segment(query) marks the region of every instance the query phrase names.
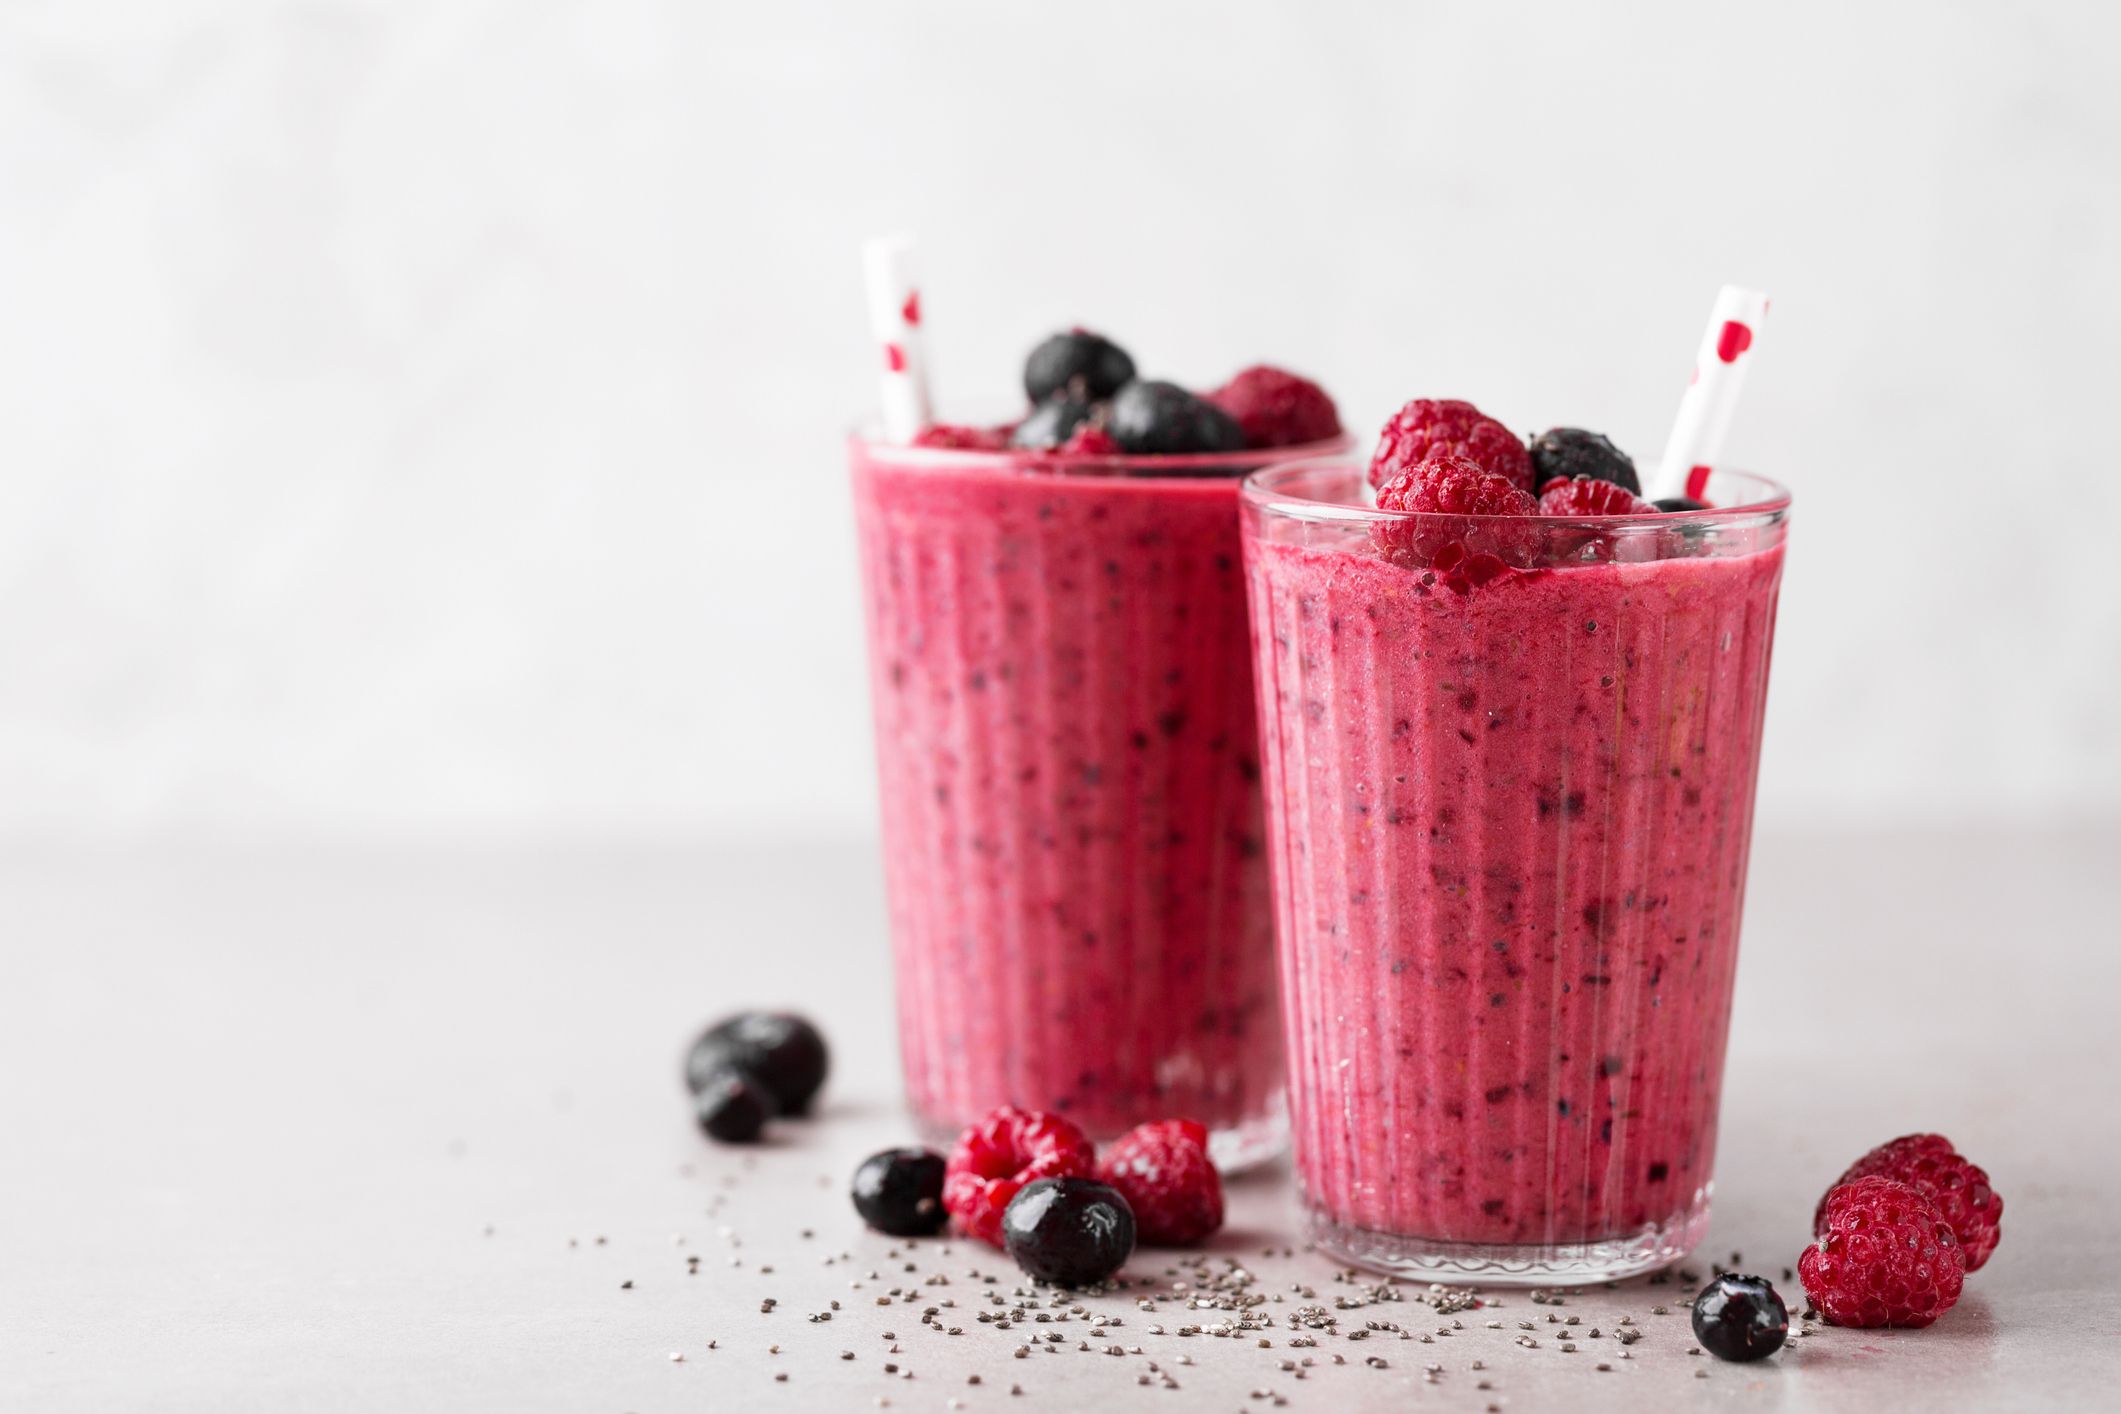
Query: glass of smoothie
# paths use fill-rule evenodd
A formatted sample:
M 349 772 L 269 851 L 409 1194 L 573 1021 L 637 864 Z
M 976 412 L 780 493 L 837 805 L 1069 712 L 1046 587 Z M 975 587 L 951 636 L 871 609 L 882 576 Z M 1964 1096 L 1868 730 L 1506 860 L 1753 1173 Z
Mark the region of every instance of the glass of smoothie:
M 1610 1279 L 1676 1260 L 1704 1235 L 1788 497 L 1777 485 L 1730 471 L 1705 474 L 1707 509 L 1662 510 L 1614 487 L 1514 492 L 1509 515 L 1440 483 L 1397 499 L 1431 509 L 1378 509 L 1359 462 L 1312 458 L 1261 470 L 1243 488 L 1243 516 L 1261 711 L 1269 851 L 1276 895 L 1295 1158 L 1306 1216 L 1318 1245 L 1349 1261 L 1396 1272 L 1561 1284 Z
M 1283 1066 L 1236 486 L 1276 435 L 1320 451 L 1346 448 L 1329 400 L 1311 384 L 1310 413 L 1277 429 L 1228 388 L 1200 397 L 1133 378 L 1131 359 L 1078 330 L 1047 342 L 1026 370 L 1033 411 L 1004 428 L 933 426 L 905 446 L 858 434 L 849 444 L 872 675 L 886 878 L 906 1095 L 924 1133 L 941 1140 L 1001 1103 L 1060 1113 L 1100 1140 L 1146 1122 L 1180 1116 L 1205 1123 L 1219 1164 L 1256 1163 L 1285 1145 Z

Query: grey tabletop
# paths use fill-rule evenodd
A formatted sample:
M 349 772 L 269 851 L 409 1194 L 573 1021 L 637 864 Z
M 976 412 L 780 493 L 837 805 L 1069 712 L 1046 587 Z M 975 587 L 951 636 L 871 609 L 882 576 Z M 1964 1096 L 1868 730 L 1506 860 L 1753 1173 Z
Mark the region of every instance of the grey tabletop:
M 1767 836 L 1758 843 L 1725 1100 L 1714 1231 L 1696 1266 L 1737 1252 L 1784 1288 L 1822 1185 L 1870 1144 L 1913 1129 L 1941 1128 L 1989 1167 L 2008 1203 L 2001 1249 L 1945 1320 L 1925 1332 L 1817 1331 L 1762 1366 L 1724 1365 L 1694 1354 L 1677 1283 L 1631 1282 L 1546 1305 L 1509 1290 L 1476 1311 L 1437 1311 L 1418 1283 L 1381 1291 L 1302 1247 L 1282 1166 L 1234 1182 L 1230 1225 L 1204 1255 L 1138 1253 L 1126 1292 L 1057 1304 L 1042 1294 L 1005 1330 L 1019 1282 L 1005 1260 L 965 1242 L 896 1243 L 861 1229 L 844 1196 L 847 1174 L 867 1151 L 902 1139 L 875 855 L 860 841 L 726 848 L 671 843 L 520 850 L 302 845 L 8 846 L 0 869 L 0 1408 L 38 1411 L 915 1409 L 1882 1409 L 2112 1408 L 2121 1371 L 2113 1096 L 2117 833 Z M 837 1049 L 824 1113 L 749 1151 L 709 1147 L 691 1126 L 676 1071 L 690 1033 L 723 1009 L 793 1003 L 818 1018 Z M 1321 1331 L 1291 1319 L 1312 1304 L 1335 1318 Z

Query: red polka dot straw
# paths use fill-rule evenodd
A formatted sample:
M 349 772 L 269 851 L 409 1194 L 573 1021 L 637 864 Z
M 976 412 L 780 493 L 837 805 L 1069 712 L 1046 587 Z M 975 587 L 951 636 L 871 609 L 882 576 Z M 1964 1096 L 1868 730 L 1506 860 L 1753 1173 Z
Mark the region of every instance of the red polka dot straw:
M 1695 364 L 1664 454 L 1659 475 L 1664 494 L 1682 494 L 1701 500 L 1728 432 L 1752 350 L 1768 307 L 1768 297 L 1761 292 L 1726 284 L 1720 291 L 1700 343 Z
M 920 295 L 914 275 L 913 245 L 905 235 L 874 238 L 864 245 L 863 256 L 868 288 L 872 335 L 879 349 L 881 414 L 883 439 L 895 443 L 907 443 L 932 420 L 922 343 Z

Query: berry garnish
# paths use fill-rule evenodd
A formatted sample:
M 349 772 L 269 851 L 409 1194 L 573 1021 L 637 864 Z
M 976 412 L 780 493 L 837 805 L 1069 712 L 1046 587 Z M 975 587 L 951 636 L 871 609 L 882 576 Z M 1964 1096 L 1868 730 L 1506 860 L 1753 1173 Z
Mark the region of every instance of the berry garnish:
M 998 1247 L 1002 1245 L 1002 1216 L 1010 1201 L 1025 1184 L 1039 1178 L 1089 1175 L 1095 1168 L 1091 1143 L 1073 1123 L 1058 1115 L 1003 1106 L 962 1131 L 949 1157 L 943 1193 L 944 1206 L 967 1234 Z
M 1117 455 L 1122 450 L 1102 424 L 1093 418 L 1080 423 L 1064 442 L 1055 450 L 1062 455 L 1087 456 L 1098 455 L 1102 456 Z
M 1728 1361 L 1745 1362 L 1765 1358 L 1784 1344 L 1788 1330 L 1787 1306 L 1771 1284 L 1761 1277 L 1733 1273 L 1718 1276 L 1698 1293 L 1692 1304 L 1692 1326 L 1697 1339 L 1712 1355 Z
M 1470 459 L 1443 451 L 1416 466 L 1397 473 L 1377 491 L 1379 509 L 1470 516 L 1532 515 L 1538 510 L 1538 503 L 1508 476 L 1491 472 Z
M 895 1148 L 881 1151 L 867 1158 L 854 1173 L 851 1189 L 853 1204 L 865 1222 L 877 1231 L 896 1236 L 927 1236 L 939 1231 L 949 1217 L 942 1200 L 946 1168 L 944 1157 L 924 1148 Z
M 1249 447 L 1266 448 L 1297 445 L 1336 437 L 1342 430 L 1335 403 L 1317 383 L 1266 364 L 1244 369 L 1223 386 L 1205 396 L 1237 421 Z
M 1657 511 L 1670 513 L 1677 512 L 1696 512 L 1712 509 L 1708 504 L 1685 495 L 1674 495 L 1655 499 L 1650 503 Z
M 1523 441 L 1508 428 L 1464 401 L 1416 399 L 1407 403 L 1384 425 L 1369 468 L 1369 484 L 1380 488 L 1397 475 L 1418 466 L 1434 451 L 1448 452 L 1472 461 L 1484 470 L 1502 476 L 1529 493 L 1535 489 L 1531 459 Z
M 1031 450 L 1054 450 L 1060 448 L 1078 428 L 1089 419 L 1092 410 L 1088 402 L 1063 394 L 1041 403 L 1017 425 L 1010 437 L 1010 446 Z
M 991 427 L 945 424 L 932 424 L 916 434 L 911 444 L 915 447 L 963 450 L 1002 450 L 1008 445 L 1012 429 L 1008 426 Z
M 1159 1246 L 1194 1245 L 1221 1227 L 1225 1216 L 1220 1177 L 1206 1150 L 1207 1130 L 1199 1123 L 1186 1120 L 1169 1120 L 1141 1125 L 1114 1141 L 1100 1158 L 1097 1175 L 1125 1198 L 1133 1213 L 1141 1243 Z
M 1952 1229 L 1963 1256 L 1965 1269 L 1969 1274 L 1984 1265 L 1998 1244 L 2003 1201 L 1991 1186 L 1987 1172 L 1958 1153 L 1949 1139 L 1936 1134 L 1915 1134 L 1895 1139 L 1866 1153 L 1837 1180 L 1837 1186 L 1877 1174 L 1906 1184 L 1929 1199 Z M 1823 1197 L 1815 1213 L 1815 1235 L 1824 1234 L 1827 1202 Z
M 1081 328 L 1053 335 L 1036 347 L 1027 358 L 1024 370 L 1024 386 L 1031 403 L 1039 405 L 1063 390 L 1080 401 L 1096 401 L 1110 397 L 1135 376 L 1135 366 L 1130 356 L 1120 347 L 1101 336 Z
M 698 1121 L 703 1131 L 716 1140 L 732 1143 L 748 1143 L 757 1139 L 766 1121 L 776 1113 L 776 1104 L 770 1092 L 752 1075 L 734 1067 L 726 1067 L 711 1074 L 697 1090 L 694 1097 Z
M 1648 514 L 1652 508 L 1625 487 L 1614 482 L 1586 477 L 1553 482 L 1542 490 L 1538 503 L 1538 514 L 1553 517 L 1591 517 Z
M 687 1072 L 689 1086 L 697 1092 L 722 1070 L 734 1067 L 748 1074 L 770 1096 L 778 1113 L 792 1115 L 804 1113 L 826 1077 L 829 1062 L 826 1044 L 819 1030 L 804 1018 L 788 1013 L 742 1012 L 710 1028 L 698 1039 L 688 1057 Z
M 1466 517 L 1531 516 L 1539 504 L 1507 476 L 1489 472 L 1469 459 L 1447 452 L 1436 452 L 1419 465 L 1396 474 L 1377 491 L 1377 504 L 1383 510 Z M 1431 567 L 1439 573 L 1457 575 L 1449 586 L 1462 593 L 1499 575 L 1512 559 L 1523 560 L 1526 548 L 1523 535 L 1499 526 L 1463 523 L 1393 520 L 1377 522 L 1372 535 L 1385 556 L 1413 567 Z
M 1084 1177 L 1047 1177 L 1025 1184 L 1008 1204 L 1002 1218 L 1002 1244 L 1019 1266 L 1033 1278 L 1062 1286 L 1088 1286 L 1101 1282 L 1117 1271 L 1131 1253 L 1135 1242 L 1135 1219 L 1125 1198 L 1108 1184 Z
M 1642 489 L 1633 461 L 1602 434 L 1565 426 L 1545 431 L 1533 439 L 1528 450 L 1534 468 L 1534 484 L 1542 489 L 1552 480 L 1585 477 L 1620 485 L 1639 497 Z
M 1122 387 L 1113 397 L 1106 428 L 1123 451 L 1134 454 L 1167 455 L 1237 451 L 1246 447 L 1245 434 L 1236 421 L 1220 408 L 1171 383 L 1153 380 L 1135 380 Z
M 1819 1237 L 1799 1256 L 1798 1271 L 1808 1296 L 1830 1324 L 1854 1327 L 1926 1327 L 1958 1301 L 1964 1277 L 1964 1257 L 1951 1228 L 1928 1198 L 1906 1184 L 1881 1176 L 1868 1176 L 1831 1189 L 1824 1202 Z

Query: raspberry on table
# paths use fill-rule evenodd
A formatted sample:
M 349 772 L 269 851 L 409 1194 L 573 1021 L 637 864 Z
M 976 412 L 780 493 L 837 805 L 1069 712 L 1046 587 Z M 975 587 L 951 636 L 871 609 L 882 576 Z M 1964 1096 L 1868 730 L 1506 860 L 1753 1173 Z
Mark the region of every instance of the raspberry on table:
M 992 427 L 950 424 L 932 424 L 918 431 L 911 444 L 916 447 L 964 450 L 1001 450 L 1007 447 L 1015 424 Z
M 1434 452 L 1448 452 L 1471 461 L 1486 471 L 1504 477 L 1528 493 L 1535 489 L 1531 455 L 1523 440 L 1506 426 L 1480 412 L 1473 404 L 1464 401 L 1417 399 L 1406 403 L 1383 427 L 1369 470 L 1370 485 L 1380 488 L 1404 471 L 1417 467 Z
M 1237 421 L 1250 448 L 1267 448 L 1298 445 L 1336 437 L 1342 430 L 1335 403 L 1319 384 L 1287 371 L 1264 364 L 1244 369 L 1206 397 Z
M 1073 1123 L 1060 1115 L 1005 1106 L 995 1109 L 961 1133 L 946 1164 L 942 1205 L 968 1235 L 1000 1248 L 1002 1244 L 1002 1217 L 1009 1203 L 1024 1185 L 1038 1178 L 1092 1175 L 1095 1157 L 1091 1143 Z
M 1610 481 L 1589 477 L 1552 480 L 1541 492 L 1538 501 L 1538 514 L 1551 517 L 1588 517 L 1651 514 L 1655 509 L 1625 487 Z
M 1832 1188 L 1823 1201 L 1818 1239 L 1799 1256 L 1798 1270 L 1805 1291 L 1830 1324 L 1850 1327 L 1927 1327 L 1959 1300 L 1964 1278 L 1965 1259 L 1951 1227 L 1929 1199 L 1910 1185 L 1875 1174 Z
M 1963 1252 L 1965 1269 L 1969 1274 L 1984 1265 L 1998 1244 L 2003 1200 L 1994 1190 L 1985 1171 L 1958 1153 L 1950 1140 L 1938 1134 L 1912 1134 L 1881 1144 L 1856 1161 L 1836 1182 L 1837 1187 L 1877 1174 L 1906 1184 L 1927 1197 L 1951 1227 Z M 1828 1199 L 1823 1196 L 1815 1213 L 1814 1234 L 1823 1233 Z
M 1156 1246 L 1188 1246 L 1199 1242 L 1220 1228 L 1224 1220 L 1224 1203 L 1219 1174 L 1207 1153 L 1207 1129 L 1195 1121 L 1175 1119 L 1140 1125 L 1112 1143 L 1099 1161 L 1098 1176 L 1123 1196 L 1133 1212 L 1139 1241 Z

